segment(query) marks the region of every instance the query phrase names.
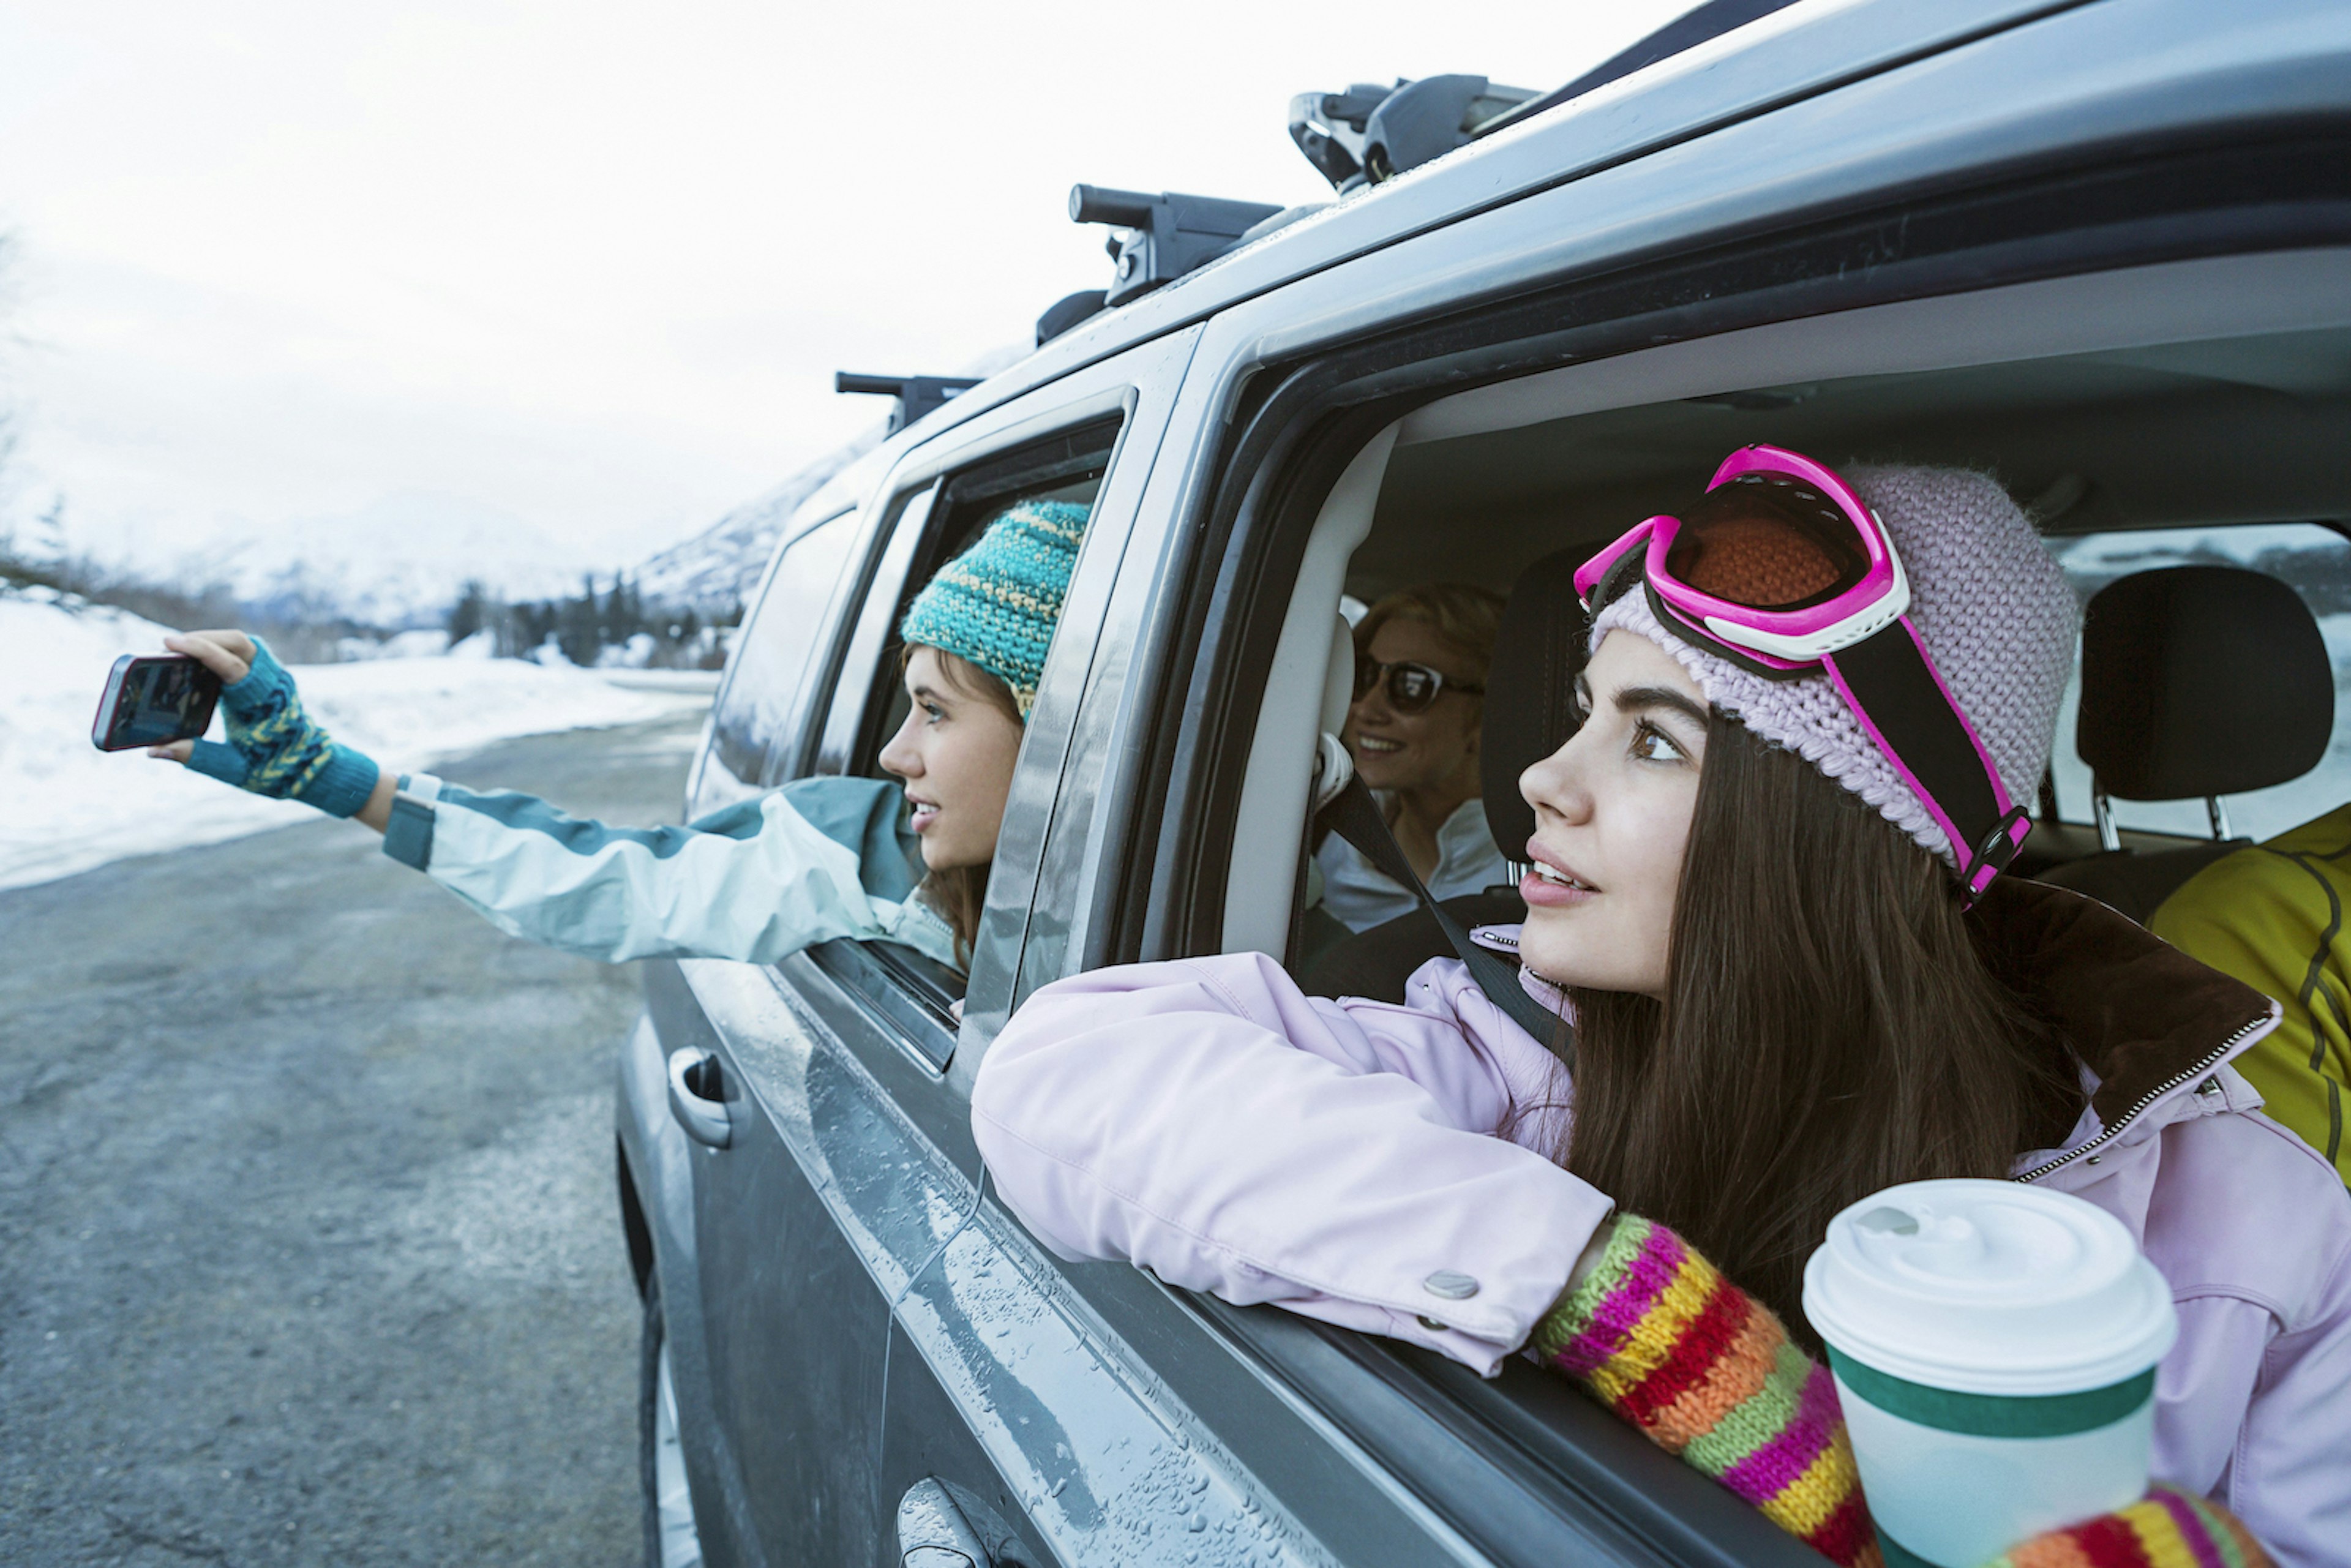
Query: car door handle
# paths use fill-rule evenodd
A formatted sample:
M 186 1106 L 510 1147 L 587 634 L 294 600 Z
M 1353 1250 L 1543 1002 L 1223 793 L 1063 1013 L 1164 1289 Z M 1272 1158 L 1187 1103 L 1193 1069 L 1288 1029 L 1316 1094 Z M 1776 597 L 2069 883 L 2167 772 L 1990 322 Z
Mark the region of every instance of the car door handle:
M 902 1568 L 994 1568 L 994 1559 L 954 1499 L 938 1480 L 927 1478 L 915 1483 L 903 1498 L 897 1512 L 896 1531 Z
M 672 1053 L 667 1061 L 668 1100 L 674 1117 L 691 1139 L 715 1148 L 727 1148 L 731 1140 L 731 1120 L 723 1094 L 723 1079 L 717 1057 L 690 1046 Z

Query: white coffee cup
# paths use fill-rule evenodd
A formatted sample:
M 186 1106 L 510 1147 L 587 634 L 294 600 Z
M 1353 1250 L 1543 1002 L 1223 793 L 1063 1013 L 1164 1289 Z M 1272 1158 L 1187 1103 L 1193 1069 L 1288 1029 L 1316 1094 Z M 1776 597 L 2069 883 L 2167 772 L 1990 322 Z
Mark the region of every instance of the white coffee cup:
M 2144 1494 L 2149 1478 L 2155 1369 L 2178 1333 L 2169 1288 L 2119 1221 L 2090 1203 L 2063 1193 L 2000 1180 L 1948 1179 L 1895 1186 L 1839 1213 L 1804 1271 L 1803 1312 L 1827 1346 L 1865 1493 L 1888 1567 L 1973 1568 L 2033 1535 L 2126 1505 Z

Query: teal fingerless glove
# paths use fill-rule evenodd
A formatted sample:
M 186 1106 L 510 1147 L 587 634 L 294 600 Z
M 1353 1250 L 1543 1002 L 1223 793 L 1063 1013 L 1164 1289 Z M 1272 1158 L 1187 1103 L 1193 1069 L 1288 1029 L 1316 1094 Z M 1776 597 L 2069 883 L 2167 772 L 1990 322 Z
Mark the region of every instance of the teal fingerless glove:
M 266 797 L 296 800 L 339 818 L 349 818 L 364 806 L 378 782 L 379 766 L 363 754 L 338 745 L 304 712 L 294 680 L 256 636 L 250 668 L 245 678 L 223 687 L 219 705 L 228 742 L 195 741 L 186 765 L 193 769 Z

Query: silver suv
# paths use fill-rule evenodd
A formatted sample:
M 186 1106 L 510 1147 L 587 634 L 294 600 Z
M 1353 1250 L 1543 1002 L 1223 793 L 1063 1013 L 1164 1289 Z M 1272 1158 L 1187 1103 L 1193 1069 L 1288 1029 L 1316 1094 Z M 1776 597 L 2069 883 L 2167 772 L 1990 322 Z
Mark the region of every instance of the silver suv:
M 1595 545 L 1691 489 L 1740 442 L 1992 466 L 2072 559 L 2083 537 L 2157 531 L 2227 556 L 2233 530 L 2293 523 L 2339 547 L 2351 465 L 2351 10 L 2336 0 L 1807 0 L 1364 189 L 1079 325 L 904 428 L 807 502 L 787 532 L 737 649 L 690 786 L 689 815 L 810 773 L 868 774 L 895 718 L 892 632 L 910 590 L 1009 501 L 1048 496 L 1090 502 L 1092 517 L 1021 754 L 967 984 L 904 951 L 837 942 L 769 967 L 713 960 L 653 965 L 647 1012 L 619 1063 L 622 1201 L 645 1303 L 646 1463 L 655 1561 L 747 1564 L 1802 1563 L 1811 1553 L 1556 1379 L 1520 1364 L 1489 1383 L 1417 1349 L 1169 1289 L 1134 1268 L 1057 1261 L 993 1200 L 967 1123 L 972 1076 L 1007 1016 L 1038 986 L 1101 965 L 1250 948 L 1295 963 L 1315 739 L 1349 686 L 1339 604 L 1433 578 L 1510 587 L 1536 564 Z M 2086 789 L 2050 788 L 2027 872 L 2098 856 Z M 2126 849 L 2189 840 L 2102 823 Z

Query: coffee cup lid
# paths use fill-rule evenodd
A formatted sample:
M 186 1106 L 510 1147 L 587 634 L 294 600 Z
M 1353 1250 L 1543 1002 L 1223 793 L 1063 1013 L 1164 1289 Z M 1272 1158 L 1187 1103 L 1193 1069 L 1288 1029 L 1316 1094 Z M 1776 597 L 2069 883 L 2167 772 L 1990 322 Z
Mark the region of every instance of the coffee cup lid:
M 2064 1193 L 2000 1180 L 1945 1179 L 1892 1186 L 1840 1212 L 1804 1270 L 1803 1309 L 1814 1330 L 1840 1354 L 1896 1377 L 1958 1392 L 2022 1396 L 2082 1392 L 2135 1376 L 2159 1361 L 2176 1336 L 2169 1287 L 2117 1219 L 2092 1204 Z

